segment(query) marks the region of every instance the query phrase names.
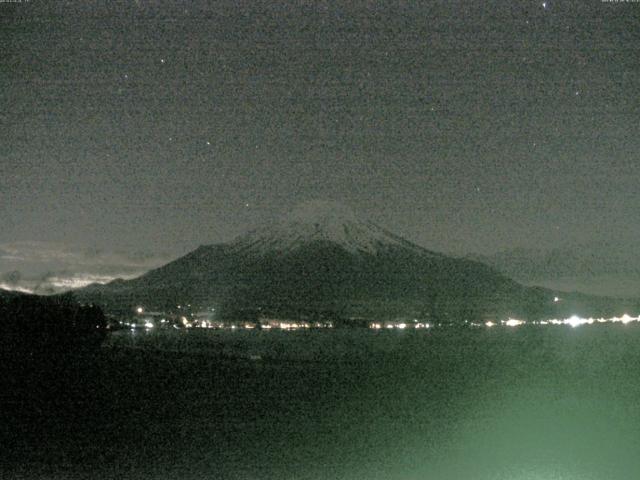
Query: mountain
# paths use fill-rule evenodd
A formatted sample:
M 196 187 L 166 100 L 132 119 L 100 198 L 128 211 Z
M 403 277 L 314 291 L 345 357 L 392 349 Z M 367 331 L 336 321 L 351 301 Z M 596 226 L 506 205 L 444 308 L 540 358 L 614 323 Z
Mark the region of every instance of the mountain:
M 362 220 L 350 209 L 340 203 L 325 201 L 314 201 L 299 205 L 273 225 L 252 231 L 236 239 L 232 244 L 235 248 L 254 254 L 267 254 L 271 252 L 291 252 L 300 247 L 313 242 L 328 242 L 338 246 L 350 253 L 364 253 L 375 254 L 390 248 L 402 248 L 426 255 L 438 255 L 403 239 L 370 222 Z
M 425 249 L 389 232 L 377 225 L 362 219 L 345 206 L 331 202 L 310 202 L 298 206 L 271 225 L 247 233 L 228 243 L 200 247 L 187 255 L 135 279 L 115 281 L 105 285 L 93 285 L 77 291 L 75 295 L 82 301 L 97 303 L 110 312 L 131 312 L 138 304 L 150 309 L 176 310 L 177 305 L 191 304 L 195 308 L 214 309 L 221 318 L 253 318 L 264 315 L 286 318 L 317 318 L 350 319 L 419 318 L 447 322 L 509 316 L 538 317 L 555 313 L 554 294 L 544 289 L 526 288 L 486 265 L 467 259 L 457 259 Z M 565 304 L 587 309 L 605 308 L 598 302 L 590 302 L 581 297 Z
M 536 285 L 559 290 L 572 291 L 579 291 L 583 293 L 616 297 L 640 297 L 640 252 L 634 247 L 634 242 L 627 239 L 615 238 L 610 240 L 568 245 L 548 250 L 521 248 L 503 251 L 488 256 L 474 255 L 466 258 L 486 263 L 507 276 L 528 285 Z

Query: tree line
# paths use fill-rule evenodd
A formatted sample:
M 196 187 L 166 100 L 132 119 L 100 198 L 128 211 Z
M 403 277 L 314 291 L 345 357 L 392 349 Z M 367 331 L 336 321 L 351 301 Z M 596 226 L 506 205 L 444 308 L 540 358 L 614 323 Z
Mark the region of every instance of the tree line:
M 20 353 L 36 356 L 40 354 L 46 355 L 57 351 L 62 352 L 84 348 L 94 348 L 100 345 L 106 335 L 106 322 L 104 314 L 99 307 L 91 305 L 82 305 L 76 302 L 71 295 L 66 295 L 47 297 L 24 294 L 3 293 L 0 297 L 0 348 L 4 353 L 13 354 Z

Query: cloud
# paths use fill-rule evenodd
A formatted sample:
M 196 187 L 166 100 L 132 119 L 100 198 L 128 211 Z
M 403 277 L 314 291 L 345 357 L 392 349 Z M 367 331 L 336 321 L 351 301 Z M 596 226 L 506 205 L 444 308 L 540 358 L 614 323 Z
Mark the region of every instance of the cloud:
M 20 286 L 18 286 L 14 284 L 9 284 L 2 282 L 0 282 L 0 290 L 4 290 L 15 291 L 23 293 L 30 293 L 30 294 L 34 293 L 34 291 L 28 288 Z
M 171 255 L 149 252 L 112 252 L 97 248 L 80 248 L 55 243 L 30 241 L 32 242 L 14 242 L 0 245 L 0 278 L 3 288 L 47 294 L 83 287 L 92 283 L 107 283 L 118 278 L 128 279 L 136 277 L 171 260 Z
M 1 277 L 5 284 L 6 283 L 10 285 L 15 285 L 19 283 L 22 277 L 22 275 L 19 270 L 15 270 L 4 273 Z

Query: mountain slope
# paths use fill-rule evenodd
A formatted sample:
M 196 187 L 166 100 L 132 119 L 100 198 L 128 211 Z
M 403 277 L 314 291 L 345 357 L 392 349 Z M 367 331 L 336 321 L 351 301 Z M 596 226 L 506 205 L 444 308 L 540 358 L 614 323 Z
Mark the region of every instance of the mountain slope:
M 525 284 L 538 285 L 561 290 L 580 291 L 584 293 L 620 297 L 640 297 L 640 256 L 633 241 L 616 239 L 612 240 L 565 246 L 549 250 L 517 249 L 504 251 L 488 256 L 470 256 L 469 258 L 488 264 L 505 275 Z
M 250 232 L 227 244 L 204 246 L 179 259 L 133 280 L 91 286 L 76 292 L 78 298 L 98 303 L 108 310 L 131 311 L 138 303 L 148 308 L 175 309 L 177 305 L 187 304 L 216 309 L 220 316 L 230 318 L 251 318 L 261 314 L 284 317 L 319 316 L 344 319 L 353 317 L 380 318 L 406 317 L 450 321 L 475 320 L 488 315 L 533 317 L 551 314 L 553 293 L 540 289 L 527 289 L 483 264 L 465 259 L 456 259 L 424 249 L 388 232 L 375 224 L 361 220 L 350 209 L 328 202 L 313 202 L 294 209 L 271 226 Z
M 350 209 L 336 202 L 322 201 L 315 201 L 301 204 L 282 217 L 275 224 L 249 232 L 236 239 L 232 244 L 237 250 L 248 250 L 254 253 L 285 252 L 315 241 L 326 241 L 337 245 L 351 253 L 363 252 L 375 253 L 390 247 L 401 247 L 424 254 L 436 254 L 403 239 L 370 222 L 362 220 Z

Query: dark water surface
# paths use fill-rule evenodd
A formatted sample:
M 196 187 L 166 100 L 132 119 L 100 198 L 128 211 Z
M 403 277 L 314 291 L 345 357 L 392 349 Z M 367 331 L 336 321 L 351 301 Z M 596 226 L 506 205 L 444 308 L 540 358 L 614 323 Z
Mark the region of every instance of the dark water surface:
M 631 479 L 640 476 L 640 326 L 631 325 L 595 325 L 579 327 L 533 327 L 451 330 L 373 332 L 360 330 L 290 332 L 226 331 L 155 332 L 151 334 L 117 332 L 97 354 L 76 354 L 72 360 L 54 360 L 35 370 L 13 365 L 3 381 L 0 468 L 2 478 L 74 479 L 79 478 L 206 479 L 507 479 L 514 480 Z

